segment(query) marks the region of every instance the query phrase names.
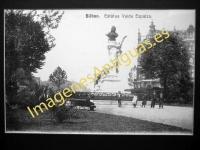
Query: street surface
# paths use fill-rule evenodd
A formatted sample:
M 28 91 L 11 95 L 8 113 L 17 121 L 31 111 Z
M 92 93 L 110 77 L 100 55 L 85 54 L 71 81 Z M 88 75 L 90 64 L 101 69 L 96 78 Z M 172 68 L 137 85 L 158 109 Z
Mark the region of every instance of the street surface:
M 137 107 L 135 108 L 131 105 L 122 105 L 122 107 L 118 107 L 117 105 L 108 105 L 94 104 L 96 105 L 95 112 L 124 116 L 138 119 L 145 120 L 153 122 L 161 123 L 169 125 L 171 125 L 187 129 L 193 130 L 193 108 L 191 107 L 186 107 L 168 106 L 164 106 L 164 108 L 163 109 L 159 109 L 157 104 L 155 107 L 156 108 L 151 108 L 150 106 L 142 107 L 142 109 L 140 105 L 135 106 Z

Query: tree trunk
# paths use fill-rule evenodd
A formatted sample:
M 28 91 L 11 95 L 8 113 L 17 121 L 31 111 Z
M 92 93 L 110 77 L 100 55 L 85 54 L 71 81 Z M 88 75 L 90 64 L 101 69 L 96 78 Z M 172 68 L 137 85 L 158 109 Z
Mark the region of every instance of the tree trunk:
M 167 86 L 167 77 L 164 77 L 163 85 L 164 87 L 163 97 L 165 100 L 166 96 Z

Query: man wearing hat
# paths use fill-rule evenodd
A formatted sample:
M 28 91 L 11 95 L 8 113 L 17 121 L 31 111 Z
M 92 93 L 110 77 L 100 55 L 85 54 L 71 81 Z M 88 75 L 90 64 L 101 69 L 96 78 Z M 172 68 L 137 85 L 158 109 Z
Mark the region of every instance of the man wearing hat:
M 162 91 L 161 91 L 159 99 L 159 108 L 163 108 L 163 95 Z
M 156 93 L 155 90 L 152 97 L 151 108 L 154 108 L 155 107 L 156 97 Z
M 121 95 L 121 91 L 119 91 L 117 95 L 118 105 L 118 107 L 121 107 L 121 98 L 122 100 Z
M 141 108 L 142 107 L 144 106 L 144 108 L 146 104 L 147 94 L 145 93 L 143 97 L 142 104 Z

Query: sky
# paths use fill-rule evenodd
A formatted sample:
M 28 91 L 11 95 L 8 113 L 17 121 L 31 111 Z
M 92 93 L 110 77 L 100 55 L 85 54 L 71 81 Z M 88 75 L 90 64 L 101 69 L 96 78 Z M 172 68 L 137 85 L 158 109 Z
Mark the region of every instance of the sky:
M 143 37 L 148 33 L 150 25 L 153 19 L 156 30 L 161 30 L 165 27 L 166 30 L 173 30 L 175 25 L 176 30 L 186 30 L 191 23 L 195 28 L 195 10 L 135 10 L 99 9 L 67 9 L 69 10 L 64 10 L 65 12 L 59 25 L 57 29 L 54 29 L 50 32 L 56 40 L 55 39 L 56 46 L 50 51 L 44 55 L 46 56 L 45 64 L 42 68 L 37 70 L 38 73 L 34 73 L 34 76 L 40 77 L 42 81 L 47 81 L 51 73 L 59 66 L 66 71 L 69 80 L 77 81 L 78 83 L 81 78 L 85 78 L 89 74 L 94 75 L 94 67 L 102 68 L 103 65 L 109 62 L 108 55 L 108 51 L 107 49 L 108 39 L 105 34 L 110 33 L 112 25 L 116 27 L 116 31 L 119 35 L 116 40 L 117 42 L 121 42 L 123 37 L 127 35 L 127 37 L 124 41 L 122 47 L 122 51 L 125 52 L 132 49 L 137 46 L 138 30 L 139 28 Z M 124 78 L 128 78 L 128 74 L 130 70 L 136 63 L 136 58 L 131 59 L 131 63 L 128 67 L 124 65 L 118 69 L 123 74 Z M 141 15 L 150 15 L 152 18 L 136 18 L 136 14 Z M 91 14 L 99 16 L 99 18 L 86 18 L 86 14 Z M 105 15 L 113 15 L 119 15 L 120 18 L 105 18 Z M 123 14 L 133 16 L 133 18 L 123 18 L 122 16 Z M 93 85 L 92 84 L 87 86 L 92 89 Z

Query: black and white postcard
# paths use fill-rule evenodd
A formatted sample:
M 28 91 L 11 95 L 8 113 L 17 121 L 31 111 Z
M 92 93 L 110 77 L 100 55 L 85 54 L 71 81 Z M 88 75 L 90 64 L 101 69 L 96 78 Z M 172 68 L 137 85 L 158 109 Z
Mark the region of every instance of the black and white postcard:
M 125 135 L 193 135 L 194 125 L 194 94 L 195 72 L 195 36 L 196 30 L 195 9 L 74 9 L 4 9 L 4 21 L 5 33 L 4 40 L 5 46 L 4 53 L 5 63 L 4 67 L 5 73 L 5 101 L 5 133 L 79 134 L 102 134 Z

